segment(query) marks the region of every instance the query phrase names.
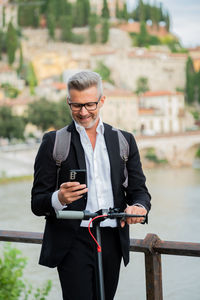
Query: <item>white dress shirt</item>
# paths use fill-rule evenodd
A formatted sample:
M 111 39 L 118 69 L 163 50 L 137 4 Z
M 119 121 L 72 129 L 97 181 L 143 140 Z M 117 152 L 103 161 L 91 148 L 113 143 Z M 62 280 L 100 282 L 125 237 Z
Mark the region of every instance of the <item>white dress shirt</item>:
M 81 143 L 83 147 L 85 155 L 86 166 L 87 172 L 87 185 L 88 189 L 86 210 L 93 212 L 100 210 L 98 209 L 113 208 L 114 206 L 114 202 L 112 189 L 110 163 L 106 146 L 104 136 L 104 126 L 100 118 L 96 131 L 97 135 L 94 151 L 89 138 L 84 127 L 81 126 L 75 122 L 76 128 L 80 136 Z M 52 205 L 55 210 L 62 210 L 65 206 L 62 205 L 58 199 L 58 190 L 52 194 Z M 101 223 L 101 227 L 116 227 L 117 225 L 116 220 L 107 219 Z M 81 226 L 86 227 L 90 221 L 84 220 L 81 222 Z

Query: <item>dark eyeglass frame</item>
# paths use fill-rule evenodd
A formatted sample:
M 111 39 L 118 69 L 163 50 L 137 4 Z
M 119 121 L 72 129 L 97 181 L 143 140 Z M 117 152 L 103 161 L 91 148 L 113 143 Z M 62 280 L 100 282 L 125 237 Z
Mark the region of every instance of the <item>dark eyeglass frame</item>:
M 88 102 L 83 104 L 79 103 L 71 103 L 69 102 L 70 100 L 69 96 L 68 99 L 68 103 L 70 107 L 71 110 L 75 112 L 81 111 L 83 107 L 88 111 L 93 111 L 97 109 L 97 106 L 102 96 L 101 94 L 98 99 L 98 101 L 94 102 Z M 95 104 L 96 105 L 95 108 L 90 109 L 89 107 L 89 109 L 85 106 L 90 105 L 92 104 Z M 72 109 L 72 105 L 74 105 L 74 104 L 78 106 L 77 109 L 73 110 L 75 109 Z

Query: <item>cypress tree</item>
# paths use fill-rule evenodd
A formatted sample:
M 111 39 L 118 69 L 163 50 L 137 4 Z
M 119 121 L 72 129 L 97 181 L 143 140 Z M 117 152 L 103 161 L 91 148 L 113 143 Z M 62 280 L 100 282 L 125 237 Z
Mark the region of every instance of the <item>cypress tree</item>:
M 4 28 L 6 24 L 5 17 L 6 19 L 5 12 L 5 6 L 3 6 L 2 15 L 2 19 L 3 23 L 2 21 L 3 28 Z
M 84 14 L 84 4 L 83 0 L 76 0 L 75 9 L 75 26 L 81 27 L 84 26 L 85 19 Z
M 115 17 L 119 19 L 120 19 L 121 16 L 120 13 L 118 0 L 116 0 L 116 4 L 115 8 L 116 6 L 115 13 Z
M 56 27 L 55 15 L 51 13 L 49 13 L 47 17 L 47 25 L 48 31 L 50 38 L 54 39 L 55 35 L 55 25 Z
M 97 39 L 97 36 L 95 28 L 97 24 L 97 15 L 95 14 L 91 14 L 89 20 L 89 40 L 91 44 L 96 43 Z
M 20 42 L 19 50 L 20 50 L 19 65 L 17 71 L 18 75 L 20 75 L 22 73 L 24 65 L 23 59 L 23 55 L 21 43 Z
M 65 41 L 71 42 L 73 37 L 72 30 L 72 17 L 70 16 L 62 16 L 60 21 L 61 33 L 61 38 L 64 42 Z
M 9 22 L 9 23 L 6 36 L 6 44 L 8 59 L 9 64 L 12 65 L 14 63 L 15 59 L 15 55 L 18 45 L 18 40 L 17 33 L 12 23 L 13 22 Z
M 108 6 L 107 1 L 108 0 L 103 0 L 102 16 L 103 18 L 108 19 L 109 19 L 110 15 Z
M 101 37 L 101 41 L 103 44 L 107 42 L 109 38 L 109 23 L 108 19 L 103 19 L 102 24 Z
M 186 88 L 185 86 L 186 98 L 187 102 L 190 103 L 194 102 L 195 94 L 195 73 L 192 59 L 190 58 L 192 57 L 188 57 L 186 64 Z
M 128 21 L 128 16 L 127 5 L 128 4 L 124 3 L 122 13 L 122 18 L 127 21 Z

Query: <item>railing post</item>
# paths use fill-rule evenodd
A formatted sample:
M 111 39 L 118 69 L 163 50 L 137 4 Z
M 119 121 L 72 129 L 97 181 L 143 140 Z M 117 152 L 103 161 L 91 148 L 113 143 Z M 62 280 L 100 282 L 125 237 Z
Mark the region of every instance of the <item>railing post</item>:
M 146 245 L 149 251 L 145 251 L 145 261 L 146 281 L 146 296 L 147 300 L 163 300 L 162 283 L 162 272 L 161 259 L 161 255 L 153 251 L 153 246 L 154 246 L 156 242 L 160 240 L 157 235 L 152 234 L 148 234 L 145 238 L 144 241 L 144 245 Z

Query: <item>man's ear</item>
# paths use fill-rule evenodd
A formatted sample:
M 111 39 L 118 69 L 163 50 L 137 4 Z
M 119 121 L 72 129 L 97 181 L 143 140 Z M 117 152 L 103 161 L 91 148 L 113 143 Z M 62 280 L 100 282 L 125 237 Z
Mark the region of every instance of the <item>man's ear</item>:
M 100 108 L 103 106 L 106 99 L 106 97 L 104 96 L 102 96 L 99 103 L 100 103 Z
M 67 97 L 66 101 L 67 99 L 67 104 L 71 103 L 70 102 L 70 99 L 68 95 Z

